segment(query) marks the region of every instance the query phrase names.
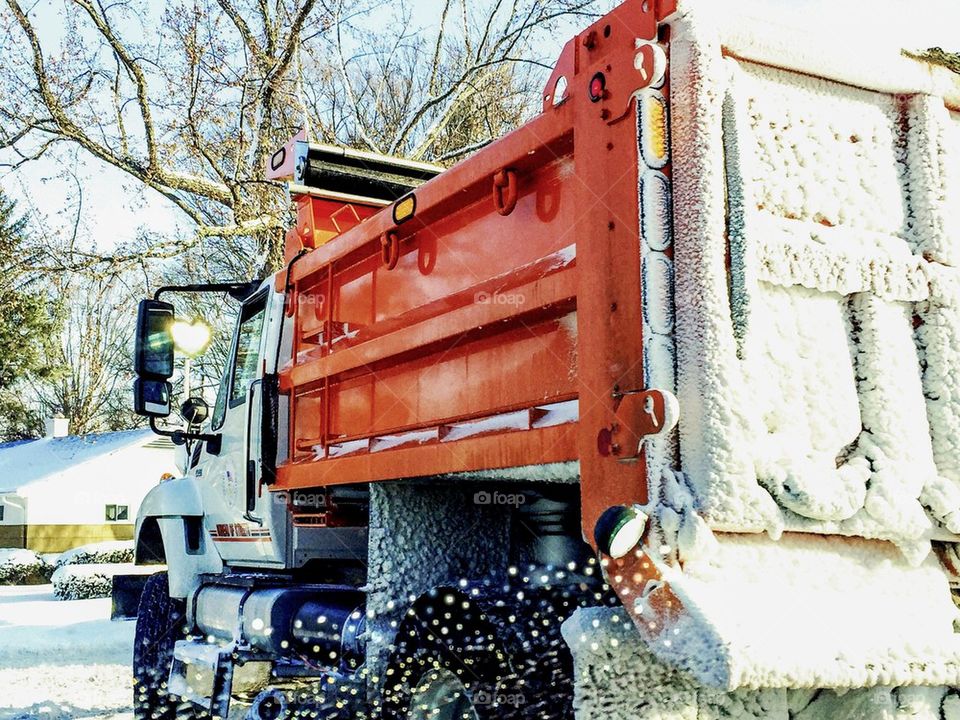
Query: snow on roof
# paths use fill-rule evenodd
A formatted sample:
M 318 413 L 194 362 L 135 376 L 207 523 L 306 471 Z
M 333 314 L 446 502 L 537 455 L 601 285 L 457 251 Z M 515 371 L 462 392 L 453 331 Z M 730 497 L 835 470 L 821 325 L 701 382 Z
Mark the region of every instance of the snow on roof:
M 4 442 L 0 443 L 0 450 L 17 446 L 34 441 L 33 439 L 22 439 L 24 440 L 19 440 Z
M 132 447 L 146 445 L 155 437 L 150 429 L 139 429 L 81 436 L 71 436 L 60 438 L 46 438 L 0 445 L 0 492 L 11 492 L 91 460 Z

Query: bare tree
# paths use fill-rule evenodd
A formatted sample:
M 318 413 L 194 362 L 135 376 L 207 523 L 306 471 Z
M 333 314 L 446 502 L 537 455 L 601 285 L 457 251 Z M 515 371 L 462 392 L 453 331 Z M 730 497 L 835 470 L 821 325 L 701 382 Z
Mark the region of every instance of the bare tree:
M 436 26 L 411 31 L 409 4 L 354 0 L 190 0 L 161 4 L 135 0 L 58 0 L 66 32 L 50 38 L 24 0 L 5 0 L 9 12 L 0 30 L 0 146 L 11 158 L 8 168 L 29 163 L 61 145 L 71 145 L 127 173 L 149 191 L 159 193 L 181 209 L 195 229 L 188 238 L 149 238 L 112 254 L 111 265 L 176 257 L 191 249 L 211 257 L 241 249 L 249 264 L 267 269 L 280 262 L 283 229 L 290 221 L 282 190 L 262 178 L 263 161 L 274 148 L 305 125 L 312 139 L 358 145 L 382 152 L 444 162 L 456 160 L 519 123 L 535 107 L 542 71 L 534 47 L 563 21 L 593 13 L 603 0 L 444 0 Z M 75 249 L 68 259 L 74 268 L 103 262 L 99 254 L 85 255 Z
M 469 2 L 465 0 L 445 0 L 438 4 L 438 26 L 429 30 L 409 30 L 409 8 L 401 2 L 390 25 L 401 29 L 394 33 L 357 30 L 347 36 L 346 8 L 342 0 L 333 8 L 335 57 L 345 108 L 340 109 L 352 123 L 346 123 L 358 140 L 377 152 L 443 162 L 461 157 L 515 127 L 538 107 L 542 81 L 553 67 L 538 56 L 535 45 L 551 34 L 563 36 L 561 29 L 572 19 L 580 24 L 609 4 L 592 0 L 573 0 Z
M 273 11 L 265 1 L 238 10 L 228 1 L 169 5 L 158 18 L 155 5 L 120 2 L 106 6 L 98 0 L 67 0 L 62 7 L 69 31 L 58 45 L 48 51 L 27 9 L 16 0 L 6 0 L 14 22 L 8 24 L 6 47 L 22 49 L 4 62 L 3 84 L 9 101 L 0 106 L 0 144 L 15 151 L 19 162 L 27 162 L 63 142 L 77 145 L 95 157 L 126 172 L 179 207 L 194 224 L 197 232 L 189 242 L 152 243 L 150 254 L 167 258 L 208 237 L 258 236 L 262 251 L 270 251 L 283 221 L 278 194 L 260 183 L 258 168 L 274 137 L 287 131 L 291 123 L 283 116 L 292 104 L 286 92 L 293 55 L 302 33 L 323 27 L 325 12 L 316 11 L 316 0 L 282 4 Z M 251 42 L 236 43 L 232 38 L 241 27 Z M 251 30 L 243 16 L 258 20 L 258 31 Z
M 28 404 L 44 416 L 61 415 L 69 420 L 71 434 L 82 434 L 126 428 L 136 424 L 130 408 L 129 389 L 133 378 L 131 343 L 134 322 L 131 299 L 141 293 L 142 288 L 129 286 L 125 278 L 115 276 L 91 278 L 73 274 L 52 282 L 53 290 L 62 297 L 63 326 L 58 340 L 52 343 L 50 361 L 56 370 L 49 375 L 29 378 L 22 394 L 28 398 Z

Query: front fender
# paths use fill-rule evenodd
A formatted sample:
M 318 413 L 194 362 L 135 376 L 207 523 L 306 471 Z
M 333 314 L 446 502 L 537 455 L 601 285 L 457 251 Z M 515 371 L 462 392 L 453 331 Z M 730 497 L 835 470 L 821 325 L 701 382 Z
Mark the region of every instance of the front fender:
M 149 491 L 139 509 L 135 527 L 135 555 L 138 564 L 146 564 L 153 560 L 167 563 L 170 597 L 186 598 L 198 585 L 200 575 L 222 572 L 223 564 L 220 555 L 203 527 L 204 509 L 196 479 L 187 477 L 163 482 Z
M 137 526 L 139 527 L 144 517 L 189 516 L 202 516 L 204 513 L 200 490 L 194 477 L 183 477 L 162 482 L 150 490 L 141 503 L 137 518 Z

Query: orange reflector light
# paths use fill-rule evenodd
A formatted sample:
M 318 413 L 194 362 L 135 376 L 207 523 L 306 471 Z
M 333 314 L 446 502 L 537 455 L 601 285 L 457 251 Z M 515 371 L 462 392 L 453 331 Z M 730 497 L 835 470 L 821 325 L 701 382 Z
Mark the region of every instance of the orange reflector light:
M 648 167 L 656 169 L 664 167 L 669 161 L 669 121 L 667 104 L 663 95 L 656 91 L 648 91 L 642 96 L 641 109 L 641 123 L 642 145 L 644 160 Z
M 414 216 L 416 208 L 416 200 L 415 195 L 411 194 L 402 198 L 395 203 L 393 211 L 393 218 L 395 223 L 398 224 L 405 222 Z

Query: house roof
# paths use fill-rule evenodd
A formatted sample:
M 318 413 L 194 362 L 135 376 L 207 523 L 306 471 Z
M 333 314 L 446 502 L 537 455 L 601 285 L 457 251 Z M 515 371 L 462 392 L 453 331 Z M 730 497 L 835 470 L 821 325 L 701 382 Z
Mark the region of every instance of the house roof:
M 156 437 L 150 429 L 141 429 L 80 436 L 70 436 L 59 438 L 48 438 L 0 444 L 0 492 L 14 492 L 26 486 L 97 458 L 118 452 L 131 447 L 141 446 L 160 447 L 155 443 Z M 164 444 L 164 448 L 173 446 Z
M 0 450 L 17 446 L 35 441 L 31 439 L 22 439 L 24 440 L 19 440 L 4 442 L 0 443 Z

